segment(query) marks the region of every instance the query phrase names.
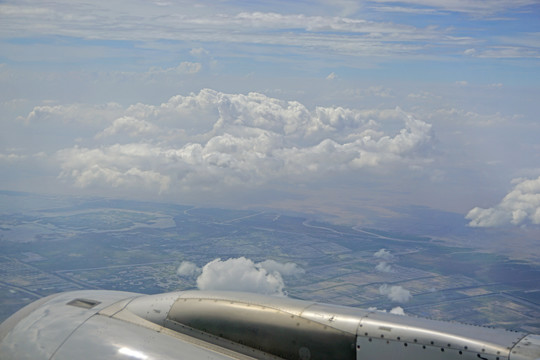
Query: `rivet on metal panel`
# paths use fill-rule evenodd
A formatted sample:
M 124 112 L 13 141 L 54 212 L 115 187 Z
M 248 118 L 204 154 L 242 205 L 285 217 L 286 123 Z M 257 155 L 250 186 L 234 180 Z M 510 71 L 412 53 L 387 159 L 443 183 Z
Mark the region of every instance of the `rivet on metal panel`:
M 310 348 L 305 347 L 301 347 L 299 350 L 299 356 L 301 360 L 309 360 L 311 357 L 311 353 L 309 349 Z

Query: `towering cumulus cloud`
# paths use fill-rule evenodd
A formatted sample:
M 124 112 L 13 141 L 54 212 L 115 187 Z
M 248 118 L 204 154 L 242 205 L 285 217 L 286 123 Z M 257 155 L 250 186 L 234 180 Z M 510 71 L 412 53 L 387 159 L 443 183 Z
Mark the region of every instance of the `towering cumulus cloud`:
M 540 224 L 540 176 L 536 179 L 518 179 L 514 180 L 515 186 L 513 190 L 507 194 L 499 204 L 493 207 L 487 209 L 476 207 L 469 211 L 466 217 L 470 221 L 469 226 L 476 227 L 489 227 L 506 225 L 510 224 L 515 225 L 521 225 L 531 223 L 536 225 Z
M 205 88 L 198 93 L 185 96 L 175 96 L 160 105 L 136 104 L 123 109 L 115 104 L 97 107 L 77 105 L 35 108 L 25 119 L 27 123 L 44 123 L 69 128 L 70 121 L 79 124 L 72 127 L 79 146 L 65 145 L 56 152 L 55 158 L 61 168 L 60 178 L 80 188 L 115 188 L 142 194 L 181 194 L 196 191 L 223 191 L 226 186 L 254 187 L 301 182 L 315 182 L 349 172 L 378 171 L 390 171 L 398 167 L 419 169 L 428 161 L 432 137 L 431 125 L 406 114 L 399 109 L 375 110 L 358 110 L 339 107 L 320 107 L 310 110 L 299 102 L 274 99 L 259 93 L 239 94 L 227 94 Z M 401 121 L 402 129 L 385 130 L 385 123 Z

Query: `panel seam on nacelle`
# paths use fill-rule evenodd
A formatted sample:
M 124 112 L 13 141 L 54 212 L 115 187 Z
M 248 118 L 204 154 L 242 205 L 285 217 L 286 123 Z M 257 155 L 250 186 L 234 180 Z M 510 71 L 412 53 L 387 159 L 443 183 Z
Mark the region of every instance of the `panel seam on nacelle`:
M 82 326 L 90 319 L 95 316 L 99 314 L 98 313 L 94 313 L 79 324 L 76 328 L 71 331 L 59 345 L 52 354 L 49 359 L 50 360 L 52 360 L 55 356 L 56 354 L 61 348 L 77 330 Z

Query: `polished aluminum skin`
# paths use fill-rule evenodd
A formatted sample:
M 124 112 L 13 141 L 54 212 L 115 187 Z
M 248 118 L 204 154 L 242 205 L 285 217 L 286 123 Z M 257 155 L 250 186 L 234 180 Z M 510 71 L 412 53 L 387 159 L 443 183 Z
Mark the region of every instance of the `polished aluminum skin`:
M 78 357 L 88 359 L 173 359 L 177 358 L 204 359 L 364 359 L 453 359 L 540 360 L 540 335 L 459 324 L 284 298 L 245 293 L 188 291 L 154 295 L 146 295 L 107 291 L 79 291 L 61 294 L 40 300 L 19 311 L 0 325 L 0 359 L 70 359 Z
M 44 359 L 65 360 L 82 359 L 86 360 L 109 359 L 137 360 L 208 359 L 216 360 L 229 359 L 254 359 L 191 337 L 165 329 L 128 312 L 122 312 L 123 307 L 140 294 L 111 291 L 77 291 L 52 296 L 32 304 L 16 313 L 0 325 L 0 360 L 37 360 Z M 91 308 L 67 305 L 77 299 L 98 301 L 101 303 Z

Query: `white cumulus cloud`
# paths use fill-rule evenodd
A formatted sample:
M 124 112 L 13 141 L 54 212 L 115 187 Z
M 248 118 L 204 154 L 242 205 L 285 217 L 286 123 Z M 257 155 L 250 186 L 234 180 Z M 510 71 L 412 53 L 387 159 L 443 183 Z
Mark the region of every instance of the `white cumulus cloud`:
M 398 306 L 393 308 L 390 311 L 391 314 L 401 315 L 405 315 L 404 309 L 402 307 Z
M 61 161 L 62 171 L 59 178 L 74 179 L 74 185 L 81 188 L 104 185 L 108 187 L 137 189 L 161 193 L 169 188 L 171 180 L 170 176 L 162 174 L 150 164 L 144 163 L 143 159 L 148 161 L 155 155 L 157 150 L 149 146 L 142 144 L 117 145 L 108 147 L 92 149 L 76 147 L 59 151 L 56 157 Z
M 269 259 L 262 262 L 258 263 L 258 267 L 259 266 L 270 272 L 278 272 L 284 276 L 299 276 L 305 274 L 305 270 L 301 268 L 296 264 L 291 262 L 283 263 L 278 262 L 274 260 Z
M 22 118 L 27 124 L 32 125 L 42 123 L 52 123 L 63 124 L 74 123 L 93 126 L 100 126 L 111 121 L 122 114 L 123 110 L 120 104 L 114 103 L 110 103 L 102 105 L 74 104 L 64 105 L 50 105 L 36 106 L 26 117 Z
M 381 262 L 374 268 L 378 271 L 383 272 L 390 273 L 394 272 L 394 270 L 391 265 L 386 262 Z
M 515 185 L 514 189 L 505 196 L 500 203 L 490 208 L 484 208 L 476 207 L 469 211 L 466 217 L 470 221 L 468 226 L 475 227 L 489 227 L 509 225 L 540 224 L 540 176 L 535 179 L 517 179 L 514 181 Z
M 305 271 L 293 263 L 280 263 L 273 260 L 268 260 L 258 263 L 244 257 L 222 260 L 219 258 L 212 261 L 203 266 L 201 274 L 197 278 L 197 287 L 201 290 L 216 290 L 243 291 L 274 295 L 285 296 L 283 276 L 295 276 L 303 274 Z M 189 265 L 185 266 L 187 272 L 193 268 Z
M 391 300 L 395 302 L 402 302 L 400 303 L 408 302 L 412 297 L 410 291 L 405 289 L 401 286 L 388 286 L 387 284 L 383 284 L 379 289 L 379 294 L 387 296 Z
M 128 116 L 124 116 L 114 120 L 112 124 L 101 132 L 96 135 L 97 138 L 102 137 L 112 136 L 121 133 L 127 134 L 132 137 L 136 137 L 145 134 L 150 134 L 157 133 L 158 129 L 155 125 L 144 120 L 139 120 L 135 118 Z
M 406 315 L 403 308 L 399 306 L 393 308 L 389 311 L 388 312 L 392 314 L 401 315 Z M 387 310 L 381 309 L 381 310 L 376 307 L 369 307 L 368 310 L 371 311 L 376 311 L 384 313 L 387 313 Z
M 374 254 L 374 257 L 379 258 L 383 260 L 392 260 L 394 256 L 387 250 L 383 248 L 384 249 L 381 249 Z
M 191 262 L 187 261 L 183 261 L 180 265 L 177 270 L 177 275 L 178 275 L 182 277 L 194 277 L 200 275 L 202 270 L 195 264 Z
M 206 89 L 196 94 L 174 96 L 161 105 L 136 104 L 123 109 L 114 103 L 100 107 L 74 106 L 36 107 L 26 118 L 31 122 L 43 117 L 60 126 L 64 122 L 96 117 L 100 120 L 91 124 L 98 130 L 89 137 L 88 129 L 78 142 L 85 146 L 65 147 L 57 151 L 55 157 L 62 169 L 60 178 L 80 188 L 110 188 L 146 194 L 181 194 L 196 191 L 223 191 L 227 186 L 256 187 L 267 185 L 317 181 L 341 174 L 369 171 L 390 171 L 403 168 L 418 169 L 430 161 L 430 151 L 433 137 L 431 125 L 397 109 L 375 110 L 361 110 L 338 107 L 316 107 L 313 111 L 297 101 L 285 101 L 257 93 L 241 94 L 228 94 Z M 404 126 L 397 131 L 384 131 L 383 124 L 387 119 L 401 120 Z

